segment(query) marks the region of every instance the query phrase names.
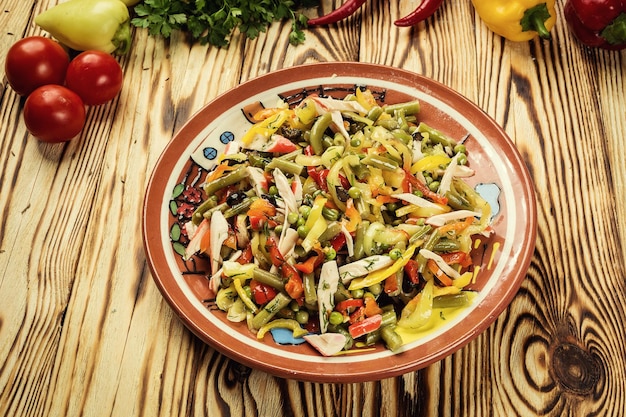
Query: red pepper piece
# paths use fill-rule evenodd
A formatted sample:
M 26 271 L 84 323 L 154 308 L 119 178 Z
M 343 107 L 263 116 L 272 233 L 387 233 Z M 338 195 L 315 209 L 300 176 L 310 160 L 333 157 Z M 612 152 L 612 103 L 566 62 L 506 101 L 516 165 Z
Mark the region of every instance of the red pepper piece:
M 326 15 L 316 18 L 308 20 L 307 24 L 310 26 L 323 25 L 335 23 L 348 17 L 353 14 L 364 4 L 366 0 L 347 0 L 344 4 L 330 13 Z
M 586 46 L 611 50 L 620 50 L 626 48 L 626 3 L 622 0 L 569 0 L 564 7 L 564 15 L 569 27 L 575 36 Z
M 412 283 L 416 285 L 420 283 L 419 270 L 419 266 L 418 262 L 412 259 L 410 259 L 407 263 L 404 268 L 404 270 L 408 277 L 411 282 Z
M 261 305 L 265 304 L 271 300 L 277 295 L 277 290 L 267 285 L 252 279 L 250 282 L 250 288 L 254 299 L 256 304 Z
M 286 261 L 279 249 L 274 237 L 268 237 L 266 244 L 266 248 L 268 251 L 273 265 L 277 267 L 280 273 L 286 281 L 285 290 L 291 298 L 298 300 L 303 296 L 303 283 L 299 273 L 296 268 Z
M 346 300 L 339 302 L 335 308 L 335 310 L 345 315 L 350 314 L 357 308 L 362 307 L 364 303 L 363 299 L 350 298 Z
M 410 14 L 402 18 L 395 21 L 394 24 L 397 26 L 404 27 L 413 26 L 422 21 L 428 18 L 434 14 L 444 1 L 442 0 L 423 0 L 421 4 Z

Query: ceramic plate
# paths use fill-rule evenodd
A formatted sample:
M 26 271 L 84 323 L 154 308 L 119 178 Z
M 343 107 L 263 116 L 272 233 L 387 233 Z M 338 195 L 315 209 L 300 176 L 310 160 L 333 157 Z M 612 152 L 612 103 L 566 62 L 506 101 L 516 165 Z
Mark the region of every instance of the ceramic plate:
M 527 169 L 517 150 L 502 128 L 470 101 L 440 83 L 416 74 L 395 68 L 359 63 L 322 63 L 279 70 L 244 83 L 213 100 L 190 119 L 175 136 L 158 161 L 148 185 L 144 208 L 143 229 L 146 254 L 155 282 L 169 304 L 188 328 L 206 343 L 238 362 L 282 377 L 319 382 L 357 382 L 392 377 L 422 368 L 457 351 L 485 330 L 511 302 L 525 277 L 534 250 L 536 233 L 536 209 L 534 191 Z M 474 288 L 479 293 L 472 306 L 433 331 L 406 345 L 397 353 L 380 348 L 357 354 L 323 357 L 308 345 L 277 345 L 268 334 L 262 342 L 247 330 L 245 323 L 234 324 L 226 320 L 226 314 L 217 309 L 207 290 L 207 261 L 197 256 L 184 262 L 182 256 L 187 239 L 182 226 L 203 198 L 201 185 L 206 174 L 227 144 L 244 133 L 251 126 L 250 113 L 261 106 L 274 107 L 279 99 L 295 105 L 308 95 L 315 94 L 341 98 L 360 87 L 369 88 L 382 105 L 418 99 L 421 103 L 420 120 L 456 139 L 466 137 L 469 164 L 477 173 L 467 181 L 490 200 L 494 212 L 493 223 L 495 234 L 476 242 L 473 260 L 480 269 Z

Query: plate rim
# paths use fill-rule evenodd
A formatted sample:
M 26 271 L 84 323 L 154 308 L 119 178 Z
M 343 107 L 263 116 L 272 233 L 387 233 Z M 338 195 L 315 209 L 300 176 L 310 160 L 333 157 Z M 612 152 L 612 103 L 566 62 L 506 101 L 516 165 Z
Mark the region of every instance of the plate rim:
M 529 170 L 514 143 L 503 128 L 483 110 L 463 95 L 438 81 L 407 70 L 384 65 L 355 62 L 323 62 L 289 67 L 270 72 L 248 80 L 220 94 L 200 108 L 177 130 L 161 153 L 152 170 L 145 193 L 142 214 L 142 236 L 146 258 L 152 277 L 164 299 L 187 328 L 205 343 L 230 358 L 249 367 L 267 372 L 280 377 L 315 382 L 359 382 L 377 380 L 396 376 L 428 366 L 458 351 L 494 323 L 498 316 L 508 307 L 519 290 L 529 268 L 536 245 L 537 221 L 536 196 Z M 199 132 L 198 125 L 207 126 L 199 120 L 209 107 L 223 104 L 228 107 L 228 97 L 263 82 L 272 86 L 293 71 L 298 74 L 296 81 L 308 79 L 309 74 L 315 74 L 315 78 L 338 76 L 357 77 L 366 73 L 368 78 L 386 77 L 399 84 L 423 82 L 429 85 L 428 94 L 434 89 L 445 94 L 450 99 L 463 102 L 482 117 L 482 122 L 489 124 L 490 130 L 496 131 L 501 139 L 500 146 L 506 145 L 514 159 L 506 158 L 518 171 L 506 169 L 516 175 L 524 189 L 524 212 L 530 232 L 528 242 L 519 253 L 518 263 L 522 267 L 516 268 L 509 286 L 499 288 L 499 301 L 491 304 L 489 317 L 476 323 L 444 351 L 438 351 L 423 355 L 420 361 L 408 361 L 395 366 L 391 369 L 363 371 L 356 373 L 347 372 L 321 373 L 329 369 L 311 369 L 311 364 L 307 362 L 308 369 L 295 370 L 287 365 L 263 363 L 244 353 L 236 351 L 212 340 L 207 334 L 192 318 L 195 307 L 189 305 L 177 294 L 173 294 L 166 284 L 168 271 L 157 269 L 158 248 L 163 246 L 160 233 L 154 237 L 154 229 L 161 229 L 150 226 L 156 211 L 152 199 L 157 182 L 156 177 L 159 169 L 175 146 L 177 139 L 189 130 Z M 394 355 L 401 357 L 402 353 Z M 260 93 L 263 89 L 254 92 Z

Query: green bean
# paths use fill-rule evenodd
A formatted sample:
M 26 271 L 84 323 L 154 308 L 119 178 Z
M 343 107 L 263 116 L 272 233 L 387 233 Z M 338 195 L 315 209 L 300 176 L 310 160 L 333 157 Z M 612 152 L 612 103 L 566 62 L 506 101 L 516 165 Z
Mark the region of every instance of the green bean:
M 279 292 L 272 300 L 267 303 L 265 307 L 256 314 L 251 320 L 251 324 L 254 329 L 260 329 L 264 325 L 270 321 L 279 311 L 288 306 L 292 299 L 289 296 L 282 292 Z
M 392 131 L 399 128 L 399 125 L 397 120 L 390 118 L 388 119 L 380 119 L 376 121 L 375 125 L 378 126 L 384 127 L 386 129 L 390 131 Z
M 235 184 L 247 177 L 246 166 L 242 165 L 242 166 L 227 174 L 217 179 L 205 184 L 204 189 L 207 195 L 211 196 L 221 189 L 227 186 Z
M 317 306 L 317 298 L 315 278 L 313 273 L 304 273 L 303 276 L 303 284 L 305 300 L 305 304 L 313 306 Z
M 324 152 L 323 137 L 326 130 L 332 122 L 332 114 L 329 112 L 317 118 L 311 128 L 311 133 L 309 138 L 309 142 L 315 154 L 320 155 Z
M 395 351 L 401 347 L 403 343 L 402 339 L 398 333 L 395 330 L 394 326 L 385 326 L 380 329 L 381 336 L 384 341 L 386 345 L 390 350 Z
M 412 136 L 404 130 L 400 129 L 395 129 L 391 132 L 395 138 L 403 142 L 405 145 L 410 143 L 412 140 Z
M 291 161 L 285 159 L 275 158 L 271 162 L 266 165 L 265 170 L 271 170 L 277 168 L 286 173 L 289 173 L 295 175 L 301 175 L 303 168 L 303 166 Z
M 419 123 L 417 131 L 421 133 L 428 133 L 430 138 L 433 142 L 438 143 L 444 146 L 444 147 L 448 146 L 453 148 L 456 146 L 456 142 L 450 138 L 440 131 L 430 127 L 423 123 Z
M 354 112 L 345 112 L 344 115 L 356 123 L 360 123 L 361 124 L 371 126 L 374 122 L 375 121 L 369 118 L 370 117 L 365 117 L 358 114 Z
M 443 238 L 437 242 L 434 246 L 434 248 L 433 248 L 435 252 L 449 252 L 458 251 L 461 247 L 460 243 L 456 240 L 445 238 Z
M 254 153 L 251 153 L 248 158 L 248 160 L 251 166 L 260 168 L 264 168 L 266 164 L 270 162 L 270 160 Z
M 201 205 L 197 207 L 192 216 L 192 222 L 197 225 L 204 219 L 204 213 L 213 208 L 217 205 L 217 199 L 215 196 L 211 196 L 211 197 L 204 201 Z
M 229 208 L 224 211 L 224 217 L 227 219 L 235 216 L 244 212 L 248 210 L 252 203 L 256 198 L 245 198 L 241 203 L 237 204 L 234 206 Z
M 276 289 L 280 291 L 284 290 L 284 285 L 283 281 L 281 277 L 272 273 L 257 267 L 253 271 L 253 278 L 257 281 Z
M 297 156 L 303 154 L 302 149 L 298 149 L 296 150 L 291 152 L 280 156 L 277 159 L 293 161 Z
M 420 102 L 417 100 L 412 101 L 390 105 L 384 107 L 385 112 L 392 115 L 398 111 L 403 110 L 406 115 L 414 115 L 420 112 Z
M 469 302 L 469 298 L 466 292 L 462 292 L 457 294 L 449 294 L 445 295 L 437 296 L 433 298 L 433 308 L 453 308 L 462 307 L 466 306 Z
M 391 310 L 384 311 L 382 315 L 382 318 L 381 327 L 392 326 L 396 324 L 397 322 L 397 317 L 396 313 L 393 309 L 389 309 Z
M 384 111 L 381 106 L 374 106 L 369 110 L 367 114 L 367 118 L 373 121 L 376 121 Z
M 365 339 L 365 343 L 367 346 L 371 346 L 377 343 L 381 340 L 381 330 L 377 329 L 366 334 Z
M 367 230 L 370 224 L 370 221 L 363 220 L 358 226 L 356 232 L 356 236 L 354 242 L 354 254 L 353 256 L 354 260 L 359 260 L 365 256 L 364 245 L 364 237 Z

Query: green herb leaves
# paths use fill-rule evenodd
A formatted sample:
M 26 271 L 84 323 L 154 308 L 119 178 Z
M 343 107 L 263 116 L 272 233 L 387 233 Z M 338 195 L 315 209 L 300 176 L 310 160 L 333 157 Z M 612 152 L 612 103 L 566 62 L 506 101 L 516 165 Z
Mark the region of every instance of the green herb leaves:
M 304 41 L 305 35 L 302 29 L 306 27 L 307 18 L 297 10 L 316 5 L 318 1 L 310 0 L 225 0 L 218 1 L 201 0 L 145 0 L 134 8 L 136 16 L 131 22 L 135 26 L 148 29 L 150 34 L 167 38 L 176 30 L 188 32 L 193 39 L 203 44 L 208 44 L 218 46 L 227 46 L 234 31 L 237 30 L 249 39 L 255 39 L 261 32 L 265 32 L 273 22 L 287 20 L 291 21 L 290 43 L 297 45 Z

